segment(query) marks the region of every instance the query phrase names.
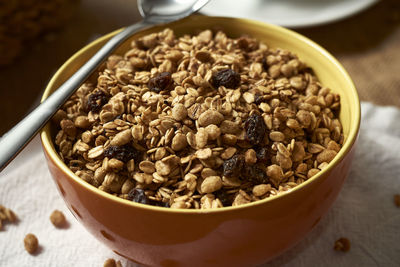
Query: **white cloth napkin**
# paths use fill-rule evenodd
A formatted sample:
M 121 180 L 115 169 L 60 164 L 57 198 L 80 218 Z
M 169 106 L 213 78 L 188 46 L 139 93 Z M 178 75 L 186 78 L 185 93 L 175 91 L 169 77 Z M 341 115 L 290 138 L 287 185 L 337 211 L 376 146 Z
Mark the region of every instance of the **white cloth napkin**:
M 280 266 L 294 267 L 325 266 L 400 266 L 400 209 L 394 205 L 393 196 L 400 193 L 400 110 L 393 107 L 380 107 L 367 103 L 362 103 L 362 120 L 360 136 L 351 172 L 338 198 L 329 212 L 305 239 L 288 251 L 271 262 L 263 265 L 267 267 Z M 0 204 L 13 209 L 20 219 L 19 224 L 6 224 L 0 234 L 0 266 L 83 266 L 102 266 L 107 258 L 120 259 L 123 265 L 132 267 L 137 265 L 119 257 L 95 239 L 78 223 L 67 209 L 50 176 L 40 145 L 41 144 L 37 136 L 16 159 L 0 175 Z M 31 256 L 24 250 L 23 241 L 25 234 L 32 232 L 38 237 L 41 248 L 37 255 Z M 64 211 L 70 226 L 65 229 L 56 229 L 49 220 L 49 216 L 54 209 Z M 351 250 L 346 253 L 333 251 L 334 241 L 341 237 L 347 237 L 351 242 Z

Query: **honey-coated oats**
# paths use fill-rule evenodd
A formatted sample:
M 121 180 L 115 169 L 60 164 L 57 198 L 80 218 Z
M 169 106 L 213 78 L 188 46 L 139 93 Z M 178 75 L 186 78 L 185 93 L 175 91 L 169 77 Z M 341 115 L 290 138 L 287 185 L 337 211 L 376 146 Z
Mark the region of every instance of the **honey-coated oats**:
M 171 29 L 165 30 L 142 37 L 132 42 L 130 50 L 123 55 L 112 55 L 98 71 L 97 79 L 85 82 L 52 118 L 59 129 L 55 139 L 60 157 L 74 173 L 97 188 L 119 197 L 141 203 L 165 207 L 204 209 L 241 205 L 287 192 L 319 172 L 336 156 L 344 141 L 342 127 L 338 117 L 340 97 L 319 83 L 312 70 L 292 52 L 281 49 L 273 49 L 251 37 L 229 38 L 223 31 L 213 32 L 207 29 L 196 35 L 175 36 Z

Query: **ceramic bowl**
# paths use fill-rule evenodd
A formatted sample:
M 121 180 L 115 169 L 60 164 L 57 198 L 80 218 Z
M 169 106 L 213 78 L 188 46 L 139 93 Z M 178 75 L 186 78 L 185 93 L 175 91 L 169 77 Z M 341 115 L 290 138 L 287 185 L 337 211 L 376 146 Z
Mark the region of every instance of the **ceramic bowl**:
M 249 266 L 263 263 L 280 254 L 301 240 L 320 220 L 327 212 L 337 196 L 349 171 L 352 160 L 360 122 L 360 105 L 357 92 L 349 75 L 335 58 L 314 42 L 292 31 L 273 25 L 245 19 L 198 16 L 193 16 L 186 19 L 162 26 L 151 27 L 134 35 L 132 39 L 169 27 L 173 29 L 177 35 L 196 33 L 203 29 L 218 27 L 223 30 L 231 37 L 238 37 L 243 34 L 247 34 L 266 43 L 271 47 L 279 47 L 294 52 L 313 69 L 323 85 L 328 86 L 341 97 L 340 119 L 342 123 L 345 139 L 343 147 L 328 167 L 288 193 L 236 207 L 228 207 L 211 210 L 184 210 L 143 205 L 119 198 L 95 188 L 78 177 L 63 163 L 56 151 L 53 141 L 55 130 L 48 123 L 41 132 L 43 147 L 51 174 L 65 202 L 78 221 L 101 242 L 105 244 L 117 254 L 143 265 L 158 266 Z M 100 38 L 83 48 L 70 58 L 55 74 L 46 89 L 43 99 L 47 97 L 69 77 L 101 47 L 116 31 Z M 121 53 L 128 50 L 129 40 L 116 51 Z

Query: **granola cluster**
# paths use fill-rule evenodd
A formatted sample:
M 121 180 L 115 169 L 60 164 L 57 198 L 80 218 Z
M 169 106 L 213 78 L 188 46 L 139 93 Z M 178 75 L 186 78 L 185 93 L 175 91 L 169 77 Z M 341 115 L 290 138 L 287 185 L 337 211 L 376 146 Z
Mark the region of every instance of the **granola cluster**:
M 204 209 L 245 204 L 289 191 L 326 167 L 339 151 L 343 142 L 342 126 L 338 118 L 340 103 L 339 96 L 320 84 L 310 68 L 293 53 L 280 49 L 272 49 L 247 35 L 233 40 L 222 32 L 202 31 L 198 35 L 177 37 L 172 30 L 166 29 L 161 32 L 148 35 L 132 42 L 131 49 L 122 56 L 112 54 L 100 70 L 96 81 L 83 84 L 58 112 L 53 119 L 59 130 L 55 138 L 60 157 L 76 175 L 101 190 L 135 202 L 166 207 Z

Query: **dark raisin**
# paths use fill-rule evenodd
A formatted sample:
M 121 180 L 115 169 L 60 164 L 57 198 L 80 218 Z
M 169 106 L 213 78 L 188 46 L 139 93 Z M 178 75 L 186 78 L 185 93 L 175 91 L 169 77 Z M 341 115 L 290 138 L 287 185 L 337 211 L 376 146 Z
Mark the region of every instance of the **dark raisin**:
M 154 77 L 149 80 L 148 86 L 150 89 L 151 90 L 158 93 L 164 90 L 170 89 L 173 82 L 173 80 L 170 72 L 163 72 L 158 75 Z
M 254 145 L 258 145 L 263 143 L 264 138 L 267 128 L 264 121 L 263 117 L 257 114 L 252 114 L 245 122 L 246 137 L 250 144 Z
M 239 154 L 236 154 L 236 155 L 225 161 L 224 160 L 223 167 L 223 175 L 229 177 L 237 177 L 239 176 L 241 171 L 244 166 L 244 156 Z
M 164 100 L 163 103 L 167 105 L 169 105 L 169 102 L 166 100 Z
M 136 150 L 136 149 L 129 145 L 126 145 L 122 146 L 109 146 L 109 147 L 105 149 L 104 156 L 110 158 L 115 158 L 122 161 L 126 163 L 127 162 L 132 159 L 133 159 L 137 162 L 139 160 L 140 152 Z
M 253 183 L 254 184 L 265 184 L 269 182 L 269 180 L 264 170 L 255 165 L 251 166 L 247 165 L 243 168 L 241 175 L 242 179 L 247 180 Z
M 264 163 L 268 161 L 268 149 L 264 147 L 254 147 L 254 149 L 256 153 L 257 161 L 262 162 Z
M 224 190 L 219 190 L 215 192 L 214 193 L 215 197 L 219 199 L 223 205 L 224 206 L 231 206 L 233 201 L 233 194 L 229 194 Z
M 266 58 L 265 56 L 262 60 L 262 65 L 265 71 L 268 71 L 269 67 L 267 61 L 266 62 Z
M 262 97 L 264 96 L 258 93 L 256 93 L 255 96 L 255 104 L 259 105 L 260 104 L 265 101 L 264 97 Z
M 227 88 L 234 89 L 238 88 L 240 85 L 241 79 L 240 74 L 237 73 L 231 69 L 224 69 L 212 75 L 212 81 L 211 79 L 212 85 L 216 88 L 220 87 L 218 86 L 223 86 Z
M 107 103 L 108 102 L 108 98 L 104 92 L 100 90 L 97 90 L 89 95 L 88 97 L 87 108 L 88 111 L 97 112 L 101 109 L 101 107 Z
M 148 198 L 145 194 L 144 190 L 139 188 L 133 188 L 128 194 L 128 199 L 134 202 L 140 203 L 143 204 L 150 204 L 150 202 Z

